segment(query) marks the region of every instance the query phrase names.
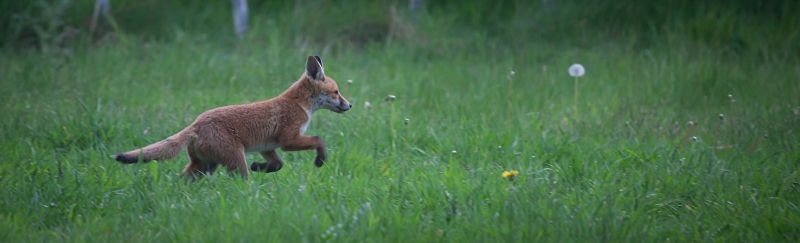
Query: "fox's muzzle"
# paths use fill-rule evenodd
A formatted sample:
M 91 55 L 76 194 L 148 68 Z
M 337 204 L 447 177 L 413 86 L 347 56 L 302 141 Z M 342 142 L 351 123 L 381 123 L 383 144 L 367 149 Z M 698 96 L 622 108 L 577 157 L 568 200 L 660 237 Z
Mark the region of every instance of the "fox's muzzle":
M 348 102 L 343 102 L 342 105 L 338 106 L 337 107 L 338 111 L 339 109 L 339 113 L 343 113 L 351 109 L 353 105 Z
M 345 99 L 343 98 L 345 97 L 340 96 L 339 100 L 339 104 L 337 107 L 338 110 L 340 110 L 339 114 L 347 111 L 351 109 L 352 108 L 352 104 Z

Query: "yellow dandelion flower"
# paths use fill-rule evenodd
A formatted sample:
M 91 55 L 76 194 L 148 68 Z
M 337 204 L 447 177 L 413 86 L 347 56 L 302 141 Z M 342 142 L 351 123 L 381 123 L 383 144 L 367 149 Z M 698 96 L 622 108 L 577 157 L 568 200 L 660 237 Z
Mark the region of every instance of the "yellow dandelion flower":
M 517 176 L 520 173 L 516 170 L 512 170 L 508 171 L 504 171 L 502 174 L 503 179 L 504 178 L 508 178 L 509 180 L 513 180 L 513 178 Z

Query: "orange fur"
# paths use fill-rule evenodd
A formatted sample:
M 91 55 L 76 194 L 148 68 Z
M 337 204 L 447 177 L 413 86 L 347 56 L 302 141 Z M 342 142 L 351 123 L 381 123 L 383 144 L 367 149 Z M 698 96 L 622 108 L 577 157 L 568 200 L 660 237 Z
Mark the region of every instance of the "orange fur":
M 320 168 L 327 157 L 324 141 L 320 137 L 303 135 L 314 111 L 318 109 L 327 109 L 342 114 L 353 106 L 339 93 L 337 83 L 332 79 L 325 76 L 321 59 L 317 56 L 309 56 L 304 74 L 287 90 L 280 95 L 271 99 L 247 104 L 226 106 L 209 110 L 199 115 L 193 123 L 178 133 L 162 141 L 134 150 L 114 155 L 117 161 L 124 163 L 146 162 L 152 160 L 165 160 L 175 158 L 185 147 L 191 160 L 180 175 L 195 179 L 213 173 L 220 164 L 229 171 L 236 171 L 246 178 L 250 175 L 248 170 L 268 172 L 280 171 L 283 163 L 275 149 L 279 148 L 284 151 L 295 151 L 315 149 L 317 153 L 314 164 Z M 259 152 L 266 161 L 253 163 L 248 166 L 245 160 L 245 152 Z

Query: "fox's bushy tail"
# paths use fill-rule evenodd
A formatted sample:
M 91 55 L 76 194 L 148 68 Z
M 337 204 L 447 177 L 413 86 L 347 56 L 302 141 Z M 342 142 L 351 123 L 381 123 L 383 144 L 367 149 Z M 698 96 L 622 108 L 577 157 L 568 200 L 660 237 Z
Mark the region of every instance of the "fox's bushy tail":
M 192 138 L 192 132 L 186 130 L 190 129 L 186 129 L 170 137 L 158 142 L 146 146 L 142 148 L 117 154 L 114 157 L 116 161 L 127 164 L 135 163 L 140 161 L 143 162 L 148 162 L 152 160 L 167 160 L 176 157 L 181 151 L 185 149 Z

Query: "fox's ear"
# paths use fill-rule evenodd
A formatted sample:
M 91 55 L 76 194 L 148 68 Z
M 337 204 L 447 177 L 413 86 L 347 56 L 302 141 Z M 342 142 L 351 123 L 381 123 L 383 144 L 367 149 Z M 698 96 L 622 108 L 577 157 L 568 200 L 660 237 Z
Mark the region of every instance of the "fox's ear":
M 308 79 L 312 80 L 323 81 L 324 83 L 324 70 L 322 66 L 321 61 L 319 61 L 319 57 L 315 56 L 309 56 L 306 65 L 306 74 Z
M 320 57 L 316 55 L 314 57 L 319 63 L 321 67 L 323 67 L 324 70 L 324 65 Z

